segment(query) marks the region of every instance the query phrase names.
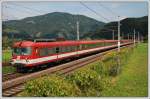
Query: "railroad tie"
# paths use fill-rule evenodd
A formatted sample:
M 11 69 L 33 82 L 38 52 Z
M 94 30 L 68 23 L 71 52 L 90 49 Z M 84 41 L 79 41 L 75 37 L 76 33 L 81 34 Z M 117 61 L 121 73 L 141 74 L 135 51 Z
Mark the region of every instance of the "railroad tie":
M 20 85 L 20 86 L 15 87 L 9 90 L 3 91 L 5 92 L 1 95 L 8 97 L 6 96 L 12 96 L 10 95 L 17 94 L 19 92 L 20 92 L 24 89 L 24 85 Z

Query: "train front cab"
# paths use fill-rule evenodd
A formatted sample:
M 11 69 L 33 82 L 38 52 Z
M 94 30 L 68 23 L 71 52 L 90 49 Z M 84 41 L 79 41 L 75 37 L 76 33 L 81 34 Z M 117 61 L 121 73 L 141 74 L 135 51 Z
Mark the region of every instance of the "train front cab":
M 28 69 L 32 67 L 30 67 L 28 66 L 29 62 L 29 59 L 32 59 L 34 55 L 32 54 L 34 54 L 33 50 L 35 50 L 31 47 L 27 47 L 17 46 L 12 48 L 14 49 L 13 50 L 11 63 L 15 68 L 16 66 L 17 71 L 23 71 Z

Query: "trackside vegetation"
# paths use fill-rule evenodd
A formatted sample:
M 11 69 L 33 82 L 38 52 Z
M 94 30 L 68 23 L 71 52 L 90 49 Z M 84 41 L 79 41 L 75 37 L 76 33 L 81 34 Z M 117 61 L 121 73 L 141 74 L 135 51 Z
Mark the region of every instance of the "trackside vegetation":
M 2 74 L 6 74 L 16 72 L 16 68 L 12 66 L 3 66 L 2 69 Z
M 147 59 L 147 44 L 141 44 L 134 48 L 133 47 L 123 48 L 120 53 L 113 51 L 105 55 L 97 61 L 77 70 L 73 73 L 66 76 L 55 74 L 48 75 L 40 78 L 36 79 L 30 81 L 25 84 L 25 90 L 21 93 L 17 95 L 20 96 L 38 96 L 42 97 L 65 96 L 76 96 L 83 97 L 87 96 L 91 97 L 102 96 L 147 96 L 148 81 L 147 76 Z
M 10 50 L 3 50 L 2 55 L 2 62 L 9 62 L 11 58 L 12 54 L 12 51 Z
M 127 64 L 122 67 L 122 73 L 119 75 L 115 77 L 111 78 L 112 79 L 110 83 L 112 85 L 110 86 L 104 90 L 103 91 L 103 96 L 131 96 L 135 97 L 139 96 L 140 97 L 144 97 L 148 96 L 148 45 L 146 42 L 145 44 L 141 44 L 136 47 L 138 48 L 135 48 L 132 54 L 128 59 Z

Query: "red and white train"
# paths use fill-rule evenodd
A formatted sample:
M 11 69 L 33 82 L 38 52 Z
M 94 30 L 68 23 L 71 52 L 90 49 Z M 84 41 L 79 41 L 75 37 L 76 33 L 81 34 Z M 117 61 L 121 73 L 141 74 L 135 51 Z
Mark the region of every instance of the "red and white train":
M 19 69 L 22 68 L 28 68 L 40 66 L 44 64 L 46 64 L 58 61 L 63 60 L 67 58 L 79 57 L 80 56 L 89 54 L 97 52 L 108 49 L 111 49 L 117 47 L 117 40 L 100 40 L 82 41 L 57 41 L 39 40 L 32 40 L 34 41 L 27 40 L 29 41 L 24 41 L 18 42 L 13 45 L 13 51 L 11 64 Z M 121 46 L 123 46 L 131 43 L 130 41 L 126 40 L 122 40 L 121 42 Z

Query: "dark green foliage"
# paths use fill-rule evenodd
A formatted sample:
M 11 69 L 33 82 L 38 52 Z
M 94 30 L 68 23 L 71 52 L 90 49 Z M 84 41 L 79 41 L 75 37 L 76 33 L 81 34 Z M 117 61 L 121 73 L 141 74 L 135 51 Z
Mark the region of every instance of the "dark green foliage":
M 128 18 L 121 20 L 121 36 L 124 36 L 124 39 L 128 39 L 128 34 L 130 34 L 130 40 L 132 35 L 133 37 L 134 30 L 135 28 L 136 32 L 139 32 L 141 37 L 142 36 L 143 36 L 145 41 L 148 39 L 148 16 L 143 16 L 145 17 L 135 18 Z M 101 39 L 103 38 L 108 39 L 112 39 L 112 31 L 105 31 L 109 29 L 117 30 L 113 33 L 115 33 L 115 39 L 117 39 L 117 32 L 118 34 L 117 27 L 118 29 L 117 25 L 118 26 L 117 22 L 112 22 L 105 24 L 103 28 L 101 29 L 97 29 L 95 34 L 94 32 L 92 35 L 89 36 L 94 39 L 94 38 Z
M 72 81 L 72 83 L 75 83 L 81 91 L 82 92 L 82 96 L 100 96 L 100 92 L 102 91 L 103 87 L 101 80 L 102 80 L 100 75 L 95 71 L 91 70 L 87 68 L 83 69 L 82 69 L 78 71 L 77 71 L 68 77 L 68 79 Z
M 19 38 L 23 38 L 24 37 L 23 34 L 25 33 L 31 37 L 42 38 L 50 38 L 63 37 L 66 39 L 76 39 L 76 22 L 77 18 L 79 18 L 80 24 L 80 37 L 83 38 L 86 34 L 95 32 L 95 30 L 103 26 L 105 24 L 102 22 L 100 22 L 91 18 L 81 15 L 74 15 L 67 13 L 57 12 L 53 12 L 55 13 L 49 13 L 44 15 L 32 17 L 30 17 L 20 20 L 16 20 L 3 22 L 3 30 L 7 28 L 11 28 L 11 29 L 19 31 L 19 35 L 20 34 L 23 36 Z M 4 32 L 3 34 L 5 34 Z M 16 35 L 15 36 L 16 38 Z
M 8 61 L 9 63 L 12 57 L 12 50 L 3 50 L 2 53 L 2 62 L 6 62 L 7 63 Z
M 55 75 L 50 75 L 52 76 L 48 76 L 40 78 L 30 81 L 26 84 L 25 91 L 24 95 L 33 96 L 41 96 L 39 97 L 43 96 L 41 97 L 52 96 L 77 96 L 78 94 L 79 92 L 80 94 L 80 90 L 79 90 L 73 85 L 69 83 L 63 78 Z
M 12 66 L 3 66 L 2 69 L 2 74 L 5 74 L 12 73 L 16 72 L 16 68 Z
M 99 62 L 96 64 L 91 66 L 90 69 L 96 71 L 99 75 L 103 75 L 105 73 L 104 70 L 105 72 L 104 63 L 100 61 L 101 62 Z
M 127 61 L 127 57 L 129 57 L 131 50 L 131 48 L 125 48 L 123 49 L 118 53 L 116 52 L 112 52 L 105 55 L 102 59 L 101 65 L 102 64 L 103 64 L 105 69 L 103 70 L 106 70 L 102 72 L 106 72 L 103 74 L 111 76 L 116 76 L 120 73 L 121 73 L 122 66 L 124 66 Z

